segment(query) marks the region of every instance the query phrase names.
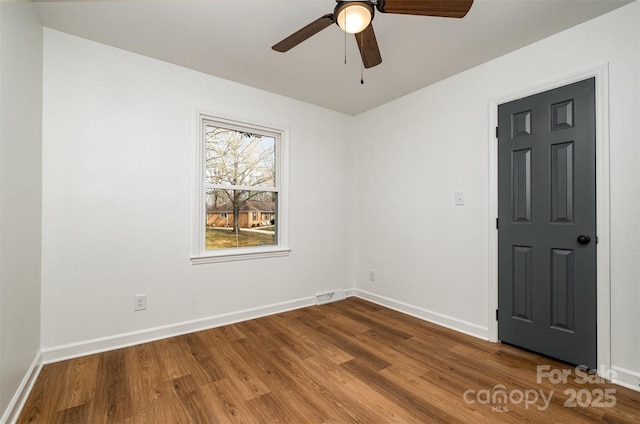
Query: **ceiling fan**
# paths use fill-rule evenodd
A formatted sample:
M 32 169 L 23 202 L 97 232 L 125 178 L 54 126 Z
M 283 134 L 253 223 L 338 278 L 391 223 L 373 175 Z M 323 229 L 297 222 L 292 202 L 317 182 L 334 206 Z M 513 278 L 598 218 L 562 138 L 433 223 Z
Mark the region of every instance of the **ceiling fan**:
M 335 23 L 346 32 L 354 34 L 360 51 L 363 63 L 365 68 L 371 68 L 381 63 L 382 59 L 371 22 L 374 16 L 374 9 L 381 13 L 387 13 L 426 16 L 440 17 L 461 18 L 465 16 L 473 4 L 473 0 L 380 0 L 374 1 L 366 0 L 338 1 L 333 13 L 324 15 L 272 46 L 273 51 L 286 52 L 332 24 Z

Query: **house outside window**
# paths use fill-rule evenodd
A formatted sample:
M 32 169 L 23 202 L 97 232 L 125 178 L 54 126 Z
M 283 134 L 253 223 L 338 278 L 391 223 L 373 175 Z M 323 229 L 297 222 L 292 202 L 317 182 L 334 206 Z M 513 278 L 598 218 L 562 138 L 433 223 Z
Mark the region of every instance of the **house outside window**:
M 201 263 L 286 255 L 289 251 L 286 218 L 287 131 L 231 121 L 200 114 L 195 177 L 197 189 L 194 225 L 192 263 Z

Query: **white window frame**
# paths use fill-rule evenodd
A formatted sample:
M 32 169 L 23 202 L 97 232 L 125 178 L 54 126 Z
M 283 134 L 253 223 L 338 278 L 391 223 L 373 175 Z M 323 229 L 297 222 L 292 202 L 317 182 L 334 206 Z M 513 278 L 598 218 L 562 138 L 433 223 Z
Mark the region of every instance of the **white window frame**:
M 288 188 L 289 176 L 288 167 L 289 133 L 288 129 L 237 121 L 197 111 L 194 135 L 193 178 L 192 245 L 191 264 L 201 264 L 286 256 L 290 253 L 289 243 L 288 196 Z M 265 190 L 277 192 L 277 245 L 261 246 L 210 250 L 205 250 L 206 213 L 205 190 L 205 151 L 206 147 L 204 127 L 211 124 L 226 128 L 271 136 L 276 139 L 276 174 L 275 187 Z

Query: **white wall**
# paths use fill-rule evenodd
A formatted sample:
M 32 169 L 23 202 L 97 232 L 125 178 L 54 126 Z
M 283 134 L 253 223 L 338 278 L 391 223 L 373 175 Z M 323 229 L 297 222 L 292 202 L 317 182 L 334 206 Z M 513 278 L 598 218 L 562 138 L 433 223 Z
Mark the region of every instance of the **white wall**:
M 355 262 L 356 286 L 371 297 L 390 301 L 422 315 L 485 338 L 489 327 L 488 299 L 495 294 L 489 292 L 489 237 L 495 237 L 495 231 L 488 228 L 495 217 L 489 217 L 489 184 L 490 100 L 501 98 L 609 63 L 610 80 L 610 148 L 612 364 L 640 381 L 640 313 L 637 305 L 640 298 L 640 105 L 640 3 L 637 2 L 360 115 L 356 118 L 355 131 L 359 135 L 356 150 L 356 258 Z M 454 206 L 454 191 L 464 191 L 467 205 Z M 376 282 L 368 281 L 368 268 L 377 270 Z
M 353 208 L 351 193 L 352 148 L 349 140 L 351 117 L 45 28 L 43 164 L 42 346 L 47 360 L 159 336 L 311 302 L 314 292 L 352 286 L 352 226 L 348 218 Z M 193 151 L 193 124 L 196 110 L 254 123 L 290 129 L 290 244 L 292 251 L 289 257 L 202 265 L 190 264 Z M 133 313 L 133 295 L 140 293 L 148 294 L 148 310 Z
M 39 358 L 40 336 L 40 268 L 41 238 L 41 150 L 42 46 L 42 27 L 31 3 L 10 3 L 0 2 L 0 423 L 9 419 L 19 398 L 20 389 L 34 372 Z

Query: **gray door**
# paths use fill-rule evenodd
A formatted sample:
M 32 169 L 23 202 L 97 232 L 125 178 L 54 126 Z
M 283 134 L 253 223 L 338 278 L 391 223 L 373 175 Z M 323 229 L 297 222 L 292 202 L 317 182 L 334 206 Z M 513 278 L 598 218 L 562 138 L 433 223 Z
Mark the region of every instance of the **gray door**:
M 498 337 L 502 341 L 574 364 L 596 369 L 596 218 L 595 195 L 595 83 L 593 78 L 498 106 L 498 157 L 499 221 L 498 228 L 499 262 Z

